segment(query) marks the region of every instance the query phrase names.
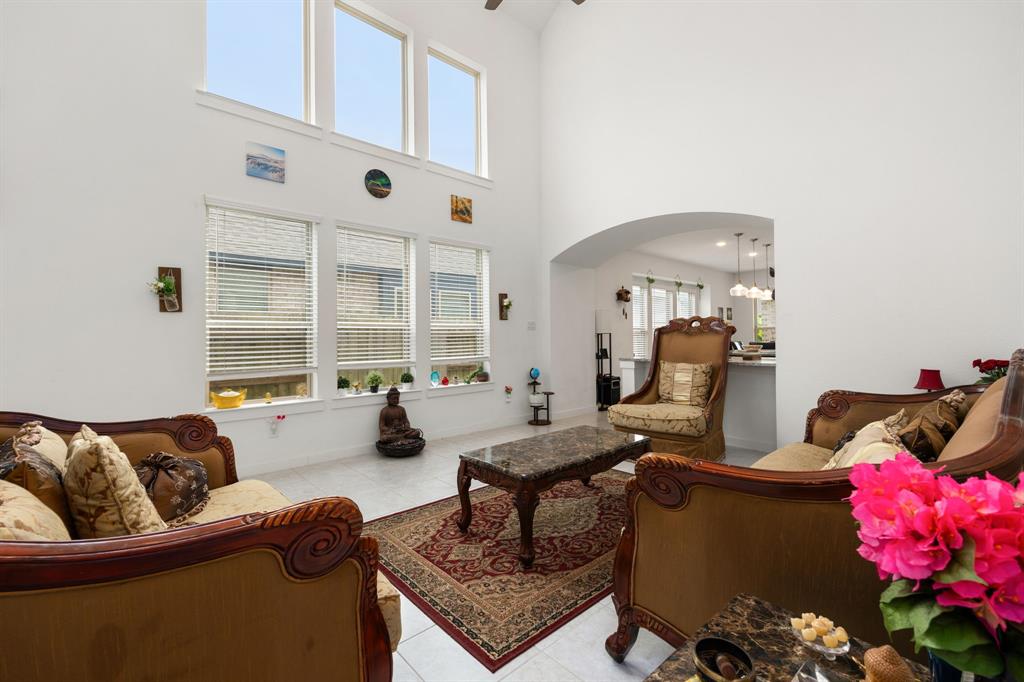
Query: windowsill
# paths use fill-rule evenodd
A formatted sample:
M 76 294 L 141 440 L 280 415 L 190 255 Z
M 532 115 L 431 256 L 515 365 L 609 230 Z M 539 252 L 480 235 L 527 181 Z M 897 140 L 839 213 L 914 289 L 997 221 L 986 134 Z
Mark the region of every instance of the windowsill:
M 332 130 L 329 134 L 329 139 L 332 144 L 388 161 L 391 161 L 414 167 L 419 167 L 422 161 L 420 157 L 352 137 Z
M 321 399 L 285 399 L 268 404 L 260 402 L 251 402 L 236 408 L 219 409 L 212 407 L 208 407 L 201 413 L 212 418 L 216 422 L 231 422 L 261 419 L 282 414 L 286 415 L 318 412 L 323 410 L 325 401 Z
M 431 387 L 427 389 L 427 397 L 431 398 L 488 391 L 494 390 L 496 383 L 492 381 L 486 382 L 476 382 L 465 384 Z
M 492 189 L 494 185 L 494 181 L 489 178 L 481 176 L 458 169 L 436 162 L 427 160 L 424 167 L 427 171 L 477 185 L 488 189 Z
M 323 129 L 319 126 L 297 119 L 207 91 L 200 89 L 196 89 L 196 103 L 201 106 L 269 125 L 317 139 L 323 139 Z
M 343 396 L 336 396 L 331 401 L 331 409 L 348 408 L 371 404 L 381 404 L 386 402 L 387 391 L 380 391 L 376 394 L 369 391 L 365 391 L 360 394 L 351 394 Z M 420 399 L 423 395 L 423 390 L 414 388 L 407 390 L 400 390 L 400 402 L 406 402 Z

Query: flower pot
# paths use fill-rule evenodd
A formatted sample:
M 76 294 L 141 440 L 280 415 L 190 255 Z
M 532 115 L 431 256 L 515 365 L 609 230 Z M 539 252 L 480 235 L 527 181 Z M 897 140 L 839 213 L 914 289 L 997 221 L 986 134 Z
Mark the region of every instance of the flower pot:
M 475 377 L 475 381 L 483 383 L 490 381 L 490 377 L 489 372 L 483 371 L 479 371 Z
M 532 393 L 528 395 L 529 403 L 531 407 L 543 407 L 545 403 L 545 398 L 544 394 L 540 393 Z
M 379 385 L 373 385 L 375 386 L 370 386 L 370 389 L 371 393 L 378 393 L 379 389 Z
M 933 682 L 960 682 L 964 677 L 965 673 L 961 671 L 949 663 L 935 656 L 929 650 L 928 655 L 931 673 Z M 995 678 L 984 677 L 977 675 L 973 675 L 974 682 L 1010 682 L 1013 678 L 1007 673 Z
M 176 312 L 180 310 L 180 305 L 176 293 L 171 295 L 163 295 L 160 297 L 164 305 L 165 312 Z
M 347 395 L 349 389 L 344 388 L 340 388 L 336 390 L 339 397 L 343 397 Z
M 405 391 L 411 390 L 413 385 L 412 383 L 401 383 L 400 388 L 400 390 Z

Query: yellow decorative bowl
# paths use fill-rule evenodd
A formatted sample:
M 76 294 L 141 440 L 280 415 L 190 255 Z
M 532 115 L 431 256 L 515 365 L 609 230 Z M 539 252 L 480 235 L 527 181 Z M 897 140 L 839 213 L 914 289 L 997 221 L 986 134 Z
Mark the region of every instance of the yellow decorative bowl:
M 218 409 L 227 409 L 240 407 L 244 402 L 246 398 L 247 389 L 243 389 L 236 395 L 222 395 L 211 392 L 210 395 L 213 406 Z

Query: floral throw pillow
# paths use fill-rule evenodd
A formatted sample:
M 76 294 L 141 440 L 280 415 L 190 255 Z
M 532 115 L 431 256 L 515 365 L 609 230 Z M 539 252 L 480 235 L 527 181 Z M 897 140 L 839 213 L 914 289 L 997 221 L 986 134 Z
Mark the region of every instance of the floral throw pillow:
M 85 425 L 71 440 L 64 480 L 65 491 L 72 516 L 80 538 L 104 538 L 166 530 L 166 526 L 146 492 L 129 460 L 118 448 L 111 438 L 98 435 Z

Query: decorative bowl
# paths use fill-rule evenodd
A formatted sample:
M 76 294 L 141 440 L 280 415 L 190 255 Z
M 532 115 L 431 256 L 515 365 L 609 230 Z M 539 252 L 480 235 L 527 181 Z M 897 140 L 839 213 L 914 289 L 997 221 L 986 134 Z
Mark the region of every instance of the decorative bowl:
M 715 637 L 704 637 L 697 641 L 694 648 L 694 664 L 704 678 L 713 682 L 725 682 L 730 679 L 740 682 L 752 682 L 757 679 L 756 671 L 750 656 L 739 646 L 728 640 Z M 715 659 L 721 654 L 727 656 L 738 667 L 737 676 L 731 678 L 723 677 Z
M 227 409 L 240 407 L 246 399 L 247 389 L 242 388 L 240 392 L 231 391 L 235 395 L 224 395 L 211 392 L 210 395 L 213 406 L 217 409 Z

